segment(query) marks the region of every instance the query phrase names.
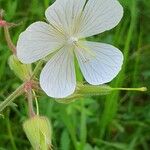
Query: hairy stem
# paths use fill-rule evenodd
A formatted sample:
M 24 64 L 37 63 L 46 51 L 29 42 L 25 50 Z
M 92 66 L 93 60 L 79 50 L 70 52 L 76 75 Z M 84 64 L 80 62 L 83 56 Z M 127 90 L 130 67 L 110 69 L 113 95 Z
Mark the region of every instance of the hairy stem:
M 16 48 L 11 39 L 11 37 L 9 31 L 9 27 L 8 26 L 4 26 L 4 30 L 5 38 L 7 42 L 7 44 L 10 49 L 13 53 L 14 54 L 16 55 Z
M 32 80 L 34 77 L 35 76 L 37 75 L 39 71 L 42 66 L 44 61 L 42 60 L 40 60 L 37 64 L 33 72 L 30 80 Z
M 5 100 L 1 103 L 0 104 L 0 112 L 1 112 L 9 105 L 14 101 L 12 100 L 14 100 L 19 96 L 22 94 L 23 94 L 24 89 L 23 91 L 24 85 L 23 83 L 19 88 L 18 88 Z
M 33 106 L 33 100 L 32 89 L 29 89 L 27 93 L 28 104 L 29 112 L 29 117 L 31 118 L 35 116 L 35 114 Z

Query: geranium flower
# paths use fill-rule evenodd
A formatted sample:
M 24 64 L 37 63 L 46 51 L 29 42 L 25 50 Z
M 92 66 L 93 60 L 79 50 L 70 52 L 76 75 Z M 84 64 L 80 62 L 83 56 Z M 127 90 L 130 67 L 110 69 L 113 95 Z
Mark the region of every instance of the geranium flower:
M 117 0 L 56 0 L 53 5 L 48 8 L 45 13 L 48 23 L 42 22 L 36 22 L 30 25 L 20 36 L 17 45 L 17 55 L 20 61 L 26 64 L 35 62 L 46 57 L 49 58 L 49 60 L 43 69 L 40 76 L 40 82 L 41 88 L 45 91 L 48 96 L 56 98 L 62 98 L 66 97 L 70 95 L 75 91 L 76 85 L 76 79 L 74 61 L 75 56 L 78 61 L 81 70 L 86 81 L 90 84 L 94 85 L 98 85 L 106 83 L 111 81 L 119 72 L 121 68 L 123 61 L 123 57 L 122 53 L 118 49 L 113 46 L 106 44 L 95 42 L 93 42 L 82 40 L 88 37 L 98 34 L 111 29 L 117 25 L 121 19 L 123 15 L 123 9 Z M 47 57 L 53 53 L 53 57 Z

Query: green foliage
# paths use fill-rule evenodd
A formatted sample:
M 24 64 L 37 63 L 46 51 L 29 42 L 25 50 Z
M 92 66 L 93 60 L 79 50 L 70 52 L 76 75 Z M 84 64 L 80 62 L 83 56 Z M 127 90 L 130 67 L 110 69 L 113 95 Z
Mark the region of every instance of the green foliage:
M 52 141 L 54 150 L 133 150 L 150 150 L 150 101 L 149 103 L 150 96 L 149 92 L 145 93 L 131 92 L 114 92 L 110 95 L 106 96 L 96 96 L 83 98 L 70 104 L 59 104 L 52 99 L 38 95 L 39 106 L 40 114 L 46 116 L 51 120 L 53 128 L 53 134 Z M 141 87 L 146 86 L 150 89 L 150 27 L 149 23 L 150 17 L 150 0 L 120 0 L 124 8 L 124 17 L 119 25 L 114 29 L 97 36 L 88 39 L 113 44 L 122 50 L 124 54 L 125 60 L 123 68 L 121 72 L 111 84 L 112 87 Z M 27 104 L 24 96 L 15 100 L 18 107 L 14 104 L 4 112 L 4 118 L 0 116 L 0 150 L 26 150 L 32 148 L 23 131 L 22 124 L 26 119 L 27 113 Z M 4 9 L 6 14 L 5 18 L 10 22 L 21 23 L 21 25 L 11 29 L 11 35 L 15 44 L 19 35 L 27 26 L 35 21 L 42 20 L 45 18 L 44 13 L 45 9 L 54 1 L 50 0 L 28 0 L 24 1 L 16 0 L 0 0 L 0 8 Z M 0 27 L 0 101 L 4 100 L 8 95 L 12 93 L 21 82 L 10 69 L 8 65 L 8 59 L 11 53 L 6 44 L 4 37 L 3 31 Z M 80 79 L 80 72 L 78 72 L 78 76 Z

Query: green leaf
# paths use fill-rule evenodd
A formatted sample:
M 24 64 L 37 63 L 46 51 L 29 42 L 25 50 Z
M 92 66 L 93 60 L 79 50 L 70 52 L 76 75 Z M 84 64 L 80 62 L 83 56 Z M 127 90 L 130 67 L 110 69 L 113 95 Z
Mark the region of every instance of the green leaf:
M 61 136 L 61 150 L 69 150 L 70 148 L 70 140 L 68 132 L 65 130 L 64 130 Z

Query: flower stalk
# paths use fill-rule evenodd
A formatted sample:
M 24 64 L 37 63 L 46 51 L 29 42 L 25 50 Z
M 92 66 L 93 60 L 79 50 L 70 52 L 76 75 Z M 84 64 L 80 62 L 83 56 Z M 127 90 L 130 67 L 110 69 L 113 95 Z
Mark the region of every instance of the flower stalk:
M 23 84 L 15 90 L 8 98 L 1 103 L 0 104 L 0 112 L 2 112 L 6 107 L 10 105 L 13 101 L 14 100 L 19 96 L 23 94 L 24 90 L 24 84 Z
M 16 24 L 10 23 L 6 22 L 8 21 L 3 20 L 4 10 L 0 10 L 0 27 L 3 27 L 4 29 L 4 33 L 7 44 L 10 49 L 13 53 L 14 54 L 16 55 L 16 48 L 11 39 L 10 33 L 9 32 L 9 28 L 10 26 L 14 26 Z
M 32 118 L 36 115 L 35 114 L 33 106 L 33 100 L 32 89 L 29 89 L 27 93 L 28 106 L 29 110 L 29 117 Z
M 40 60 L 35 67 L 35 69 L 33 71 L 32 75 L 30 79 L 31 80 L 37 75 L 44 62 L 43 60 Z
M 6 41 L 8 46 L 13 53 L 15 56 L 16 54 L 16 48 L 11 39 L 10 32 L 9 33 L 9 28 L 6 24 L 6 26 L 4 26 L 4 32 Z

